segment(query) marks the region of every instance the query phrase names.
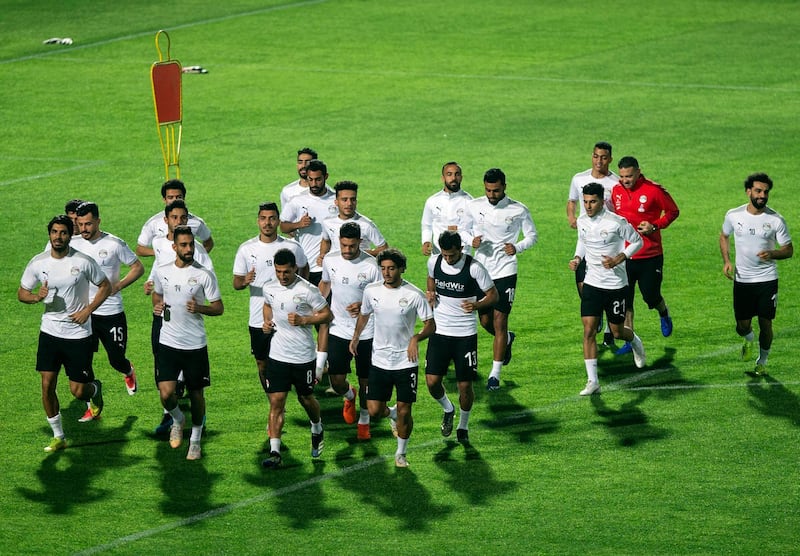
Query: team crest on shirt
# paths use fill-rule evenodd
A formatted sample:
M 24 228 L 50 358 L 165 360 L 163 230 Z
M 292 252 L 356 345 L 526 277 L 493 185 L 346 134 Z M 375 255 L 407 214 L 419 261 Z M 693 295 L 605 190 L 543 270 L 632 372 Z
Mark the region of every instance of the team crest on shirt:
M 640 205 L 638 209 L 638 212 L 643 213 L 645 212 L 645 208 L 644 205 L 647 201 L 648 200 L 646 195 L 643 194 L 638 198 Z
M 359 287 L 363 289 L 366 285 L 368 283 L 367 281 L 367 277 L 366 273 L 362 273 L 364 272 L 358 274 L 357 279 L 359 283 Z
M 107 250 L 105 249 L 101 249 L 98 253 L 98 257 L 103 259 L 107 258 L 109 254 Z
M 401 308 L 406 308 L 409 304 L 409 302 L 407 298 L 403 297 L 398 302 L 398 303 Z
M 772 231 L 771 223 L 765 222 L 762 228 L 764 237 L 769 237 Z
M 349 284 L 349 278 L 350 277 L 347 276 L 343 277 L 341 282 L 344 286 L 345 285 Z
M 70 270 L 70 274 L 73 276 L 76 276 L 80 274 L 80 270 L 77 266 L 73 266 Z
M 332 215 L 334 215 L 338 214 L 338 208 L 334 205 L 329 205 L 328 208 L 328 213 Z
M 464 210 L 463 208 L 459 208 L 458 210 L 457 208 L 456 214 L 459 218 L 459 220 L 462 216 L 463 218 Z
M 196 286 L 198 283 L 198 282 L 197 278 L 193 277 L 190 277 L 187 283 L 190 287 Z

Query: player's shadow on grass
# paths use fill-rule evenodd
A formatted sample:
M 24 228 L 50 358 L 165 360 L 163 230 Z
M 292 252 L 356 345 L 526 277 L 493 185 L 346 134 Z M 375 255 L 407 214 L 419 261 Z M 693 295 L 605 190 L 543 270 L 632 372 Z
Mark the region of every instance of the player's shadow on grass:
M 753 377 L 748 383 L 748 391 L 752 398 L 749 402 L 751 407 L 759 411 L 764 415 L 770 417 L 777 417 L 786 419 L 795 426 L 800 426 L 800 399 L 797 395 L 790 391 L 779 381 L 772 377 L 766 376 L 763 383 L 760 377 Z
M 379 458 L 367 461 L 355 472 L 359 474 L 356 480 L 345 472 L 336 476 L 336 480 L 340 487 L 350 491 L 359 497 L 362 505 L 372 506 L 388 518 L 396 520 L 400 530 L 410 533 L 428 533 L 432 530 L 437 530 L 437 523 L 453 511 L 453 507 L 436 503 L 431 494 L 420 482 L 413 470 L 414 465 L 423 465 L 424 453 L 412 451 L 408 453 L 410 468 L 395 468 L 393 457 Z M 347 511 L 340 508 L 337 512 Z
M 503 432 L 512 436 L 520 443 L 527 444 L 534 442 L 535 437 L 545 434 L 552 434 L 558 430 L 559 426 L 558 421 L 542 421 L 537 418 L 530 409 L 517 402 L 511 392 L 519 387 L 514 381 L 505 381 L 501 389 L 496 391 L 485 393 L 484 400 L 476 400 L 476 403 L 486 403 L 493 416 L 491 420 L 483 419 L 478 422 L 492 431 Z
M 591 396 L 591 401 L 596 413 L 602 419 L 594 422 L 604 426 L 617 438 L 620 445 L 626 447 L 632 447 L 644 441 L 659 440 L 668 436 L 668 431 L 650 424 L 647 416 L 639 407 L 653 392 L 641 390 L 636 392 L 636 396 L 621 405 L 619 409 L 613 409 L 608 406 L 599 394 Z
M 94 480 L 108 470 L 126 468 L 134 465 L 142 458 L 124 454 L 123 450 L 128 441 L 127 437 L 138 417 L 129 416 L 119 428 L 100 428 L 101 422 L 95 421 L 88 423 L 81 429 L 68 428 L 73 435 L 69 437 L 67 449 L 46 455 L 35 475 L 41 486 L 41 491 L 19 486 L 16 491 L 28 500 L 47 506 L 49 513 L 63 515 L 81 511 L 79 507 L 121 494 L 121 491 L 96 488 L 93 484 Z M 85 403 L 81 402 L 81 407 L 85 412 Z M 47 433 L 52 433 L 48 426 Z
M 518 483 L 514 481 L 501 481 L 497 480 L 493 471 L 475 447 L 469 444 L 462 448 L 460 444 L 454 441 L 448 440 L 445 444 L 434 456 L 434 460 L 437 466 L 447 474 L 446 482 L 452 491 L 462 495 L 470 506 L 487 504 L 493 498 L 502 496 L 518 488 Z M 454 452 L 464 450 L 464 456 L 455 455 Z

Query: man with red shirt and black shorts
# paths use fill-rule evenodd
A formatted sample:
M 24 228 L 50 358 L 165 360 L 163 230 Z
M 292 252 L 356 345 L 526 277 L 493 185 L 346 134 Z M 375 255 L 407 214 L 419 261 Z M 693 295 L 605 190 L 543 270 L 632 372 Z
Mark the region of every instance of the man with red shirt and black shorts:
M 679 209 L 670 195 L 661 185 L 649 180 L 641 173 L 637 159 L 631 156 L 625 156 L 618 163 L 620 183 L 613 187 L 611 199 L 616 213 L 626 218 L 642 237 L 644 246 L 633 255 L 626 264 L 629 286 L 625 322 L 624 326 L 633 330 L 633 298 L 637 281 L 644 301 L 650 309 L 658 310 L 661 320 L 662 335 L 668 337 L 672 334 L 673 324 L 666 303 L 661 293 L 661 285 L 663 277 L 663 251 L 661 237 L 661 231 L 670 225 L 679 215 Z M 626 343 L 616 354 L 626 354 L 631 351 L 630 343 Z

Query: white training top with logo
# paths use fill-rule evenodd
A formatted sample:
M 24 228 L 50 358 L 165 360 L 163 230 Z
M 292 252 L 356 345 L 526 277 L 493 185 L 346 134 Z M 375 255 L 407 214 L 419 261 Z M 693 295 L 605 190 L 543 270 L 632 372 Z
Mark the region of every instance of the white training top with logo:
M 91 335 L 91 318 L 81 325 L 72 321 L 70 315 L 88 306 L 92 298 L 89 295 L 89 283 L 99 285 L 106 277 L 99 265 L 89 256 L 70 247 L 67 255 L 60 259 L 53 258 L 49 252 L 39 254 L 31 259 L 24 270 L 21 280 L 21 287 L 32 292 L 38 285 L 47 282 L 49 292 L 44 300 L 45 308 L 41 323 L 41 331 L 52 336 L 65 339 L 81 339 Z
M 137 240 L 137 244 L 146 247 L 151 247 L 154 239 L 160 237 L 166 237 L 168 233 L 168 227 L 165 218 L 164 210 L 154 215 L 144 224 Z M 187 225 L 191 228 L 196 239 L 202 243 L 211 237 L 211 231 L 208 227 L 203 219 L 189 212 Z
M 169 318 L 165 311 L 159 341 L 163 345 L 182 350 L 191 350 L 200 349 L 208 344 L 202 314 L 198 312 L 190 313 L 186 307 L 187 303 L 193 299 L 199 304 L 204 304 L 206 300 L 213 302 L 222 299 L 216 276 L 213 271 L 194 261 L 191 265 L 181 268 L 177 266 L 174 261 L 158 266 L 153 273 L 154 292 L 163 296 L 164 303 L 169 306 Z
M 726 236 L 733 235 L 735 246 L 735 281 L 743 283 L 754 283 L 778 280 L 776 261 L 771 259 L 764 261 L 757 256 L 759 252 L 775 249 L 777 245 L 783 246 L 792 242 L 785 220 L 780 214 L 768 207 L 759 215 L 748 213 L 746 204 L 727 211 L 722 228 L 722 233 Z
M 592 218 L 585 214 L 579 217 L 577 222 L 578 240 L 575 255 L 584 258 L 586 262 L 586 274 L 584 283 L 601 289 L 614 290 L 622 288 L 628 285 L 625 260 L 611 269 L 603 267 L 603 256 L 613 257 L 624 251 L 628 259 L 644 245 L 642 238 L 626 219 L 610 211 L 604 209 Z M 628 246 L 624 246 L 627 240 Z
M 261 328 L 263 324 L 263 307 L 264 303 L 263 288 L 276 280 L 273 262 L 274 255 L 278 250 L 287 249 L 294 253 L 298 268 L 305 267 L 308 262 L 301 246 L 294 240 L 278 236 L 275 241 L 269 243 L 263 242 L 258 237 L 252 238 L 241 244 L 236 253 L 234 262 L 233 271 L 233 276 L 244 276 L 254 268 L 256 272 L 254 281 L 249 285 L 250 306 L 249 327 Z
M 148 280 L 153 280 L 153 274 L 156 268 L 164 264 L 175 261 L 177 256 L 173 246 L 173 240 L 162 237 L 153 239 L 153 247 L 155 258 Z M 194 260 L 209 270 L 214 271 L 214 267 L 212 262 L 208 253 L 199 241 L 195 238 L 195 245 Z
M 418 366 L 418 362 L 409 362 L 407 352 L 409 341 L 415 333 L 415 327 L 417 316 L 423 321 L 433 319 L 433 313 L 423 293 L 416 287 L 404 280 L 398 288 L 389 288 L 381 282 L 370 284 L 364 290 L 361 312 L 365 314 L 372 314 L 375 322 L 375 333 L 373 341 L 372 364 L 380 369 L 397 370 Z
M 76 237 L 71 240 L 71 246 L 94 259 L 98 263 L 113 287 L 120 279 L 120 270 L 122 264 L 130 266 L 138 260 L 135 254 L 123 240 L 111 234 L 101 231 L 98 237 L 93 240 L 86 240 L 82 237 Z M 115 315 L 124 312 L 122 293 L 118 291 L 108 297 L 104 302 L 93 314 L 104 316 Z M 97 294 L 97 286 L 90 283 L 89 295 L 91 299 Z
M 303 316 L 310 316 L 326 307 L 327 303 L 316 286 L 298 276 L 294 282 L 288 286 L 283 286 L 276 281 L 264 286 L 264 303 L 271 307 L 274 326 L 273 337 L 271 341 L 269 357 L 278 361 L 297 364 L 305 364 L 315 359 L 316 355 L 316 347 L 313 336 L 313 325 L 294 326 L 289 323 L 288 316 L 291 312 Z
M 296 196 L 307 192 L 309 187 L 300 185 L 300 178 L 284 186 L 281 191 L 280 196 L 280 207 L 281 209 L 286 206 L 291 199 Z
M 377 247 L 385 244 L 386 240 L 372 220 L 356 212 L 353 218 L 345 219 L 341 219 L 338 215 L 324 220 L 323 225 L 322 238 L 331 242 L 330 252 L 336 251 L 340 251 L 340 241 L 339 232 L 342 225 L 349 222 L 353 222 L 359 225 L 362 239 L 360 245 L 361 250 L 365 251 L 373 247 Z
M 308 191 L 290 199 L 286 206 L 282 207 L 280 218 L 281 222 L 297 222 L 307 213 L 312 219 L 312 224 L 304 228 L 300 228 L 295 231 L 295 238 L 303 248 L 307 258 L 311 272 L 320 272 L 322 267 L 315 262 L 319 256 L 322 237 L 322 223 L 325 219 L 338 214 L 338 208 L 334 205 L 335 195 L 328 187 L 322 196 L 311 195 Z
M 438 239 L 442 232 L 453 226 L 462 238 L 463 252 L 471 252 L 471 244 L 472 240 L 471 227 L 467 205 L 473 198 L 470 194 L 463 190 L 453 193 L 448 193 L 442 189 L 427 199 L 424 206 L 421 222 L 421 233 L 422 243 L 432 242 L 432 255 L 440 254 Z
M 472 222 L 472 236 L 482 236 L 482 243 L 475 251 L 475 259 L 487 269 L 494 280 L 518 274 L 517 255 L 535 244 L 538 238 L 537 231 L 528 208 L 523 204 L 506 196 L 493 206 L 485 196 L 468 203 L 468 207 Z M 517 252 L 513 255 L 507 255 L 504 250 L 506 243 L 514 244 Z M 520 233 L 524 236 L 518 241 Z
M 591 175 L 592 169 L 588 169 L 573 176 L 570 186 L 568 200 L 576 202 L 579 208 L 579 216 L 586 214 L 585 208 L 583 204 L 583 187 L 591 183 L 600 183 L 604 189 L 604 199 L 606 208 L 613 211 L 613 204 L 611 201 L 611 193 L 615 185 L 619 182 L 619 178 L 615 173 L 611 172 L 606 176 L 599 179 L 595 178 Z
M 456 297 L 439 295 L 433 311 L 436 324 L 436 334 L 455 337 L 463 337 L 477 334 L 476 312 L 465 313 L 460 304 L 467 299 L 475 301 L 484 296 Z M 485 267 L 473 259 L 469 271 L 470 275 L 476 282 L 481 291 L 485 293 L 494 287 L 494 283 Z M 454 276 L 459 275 L 463 268 L 467 257 L 463 255 L 455 265 L 448 264 L 442 256 L 441 269 L 444 274 Z M 428 276 L 434 279 L 434 271 L 438 257 L 428 259 Z
M 352 339 L 355 328 L 357 318 L 351 316 L 346 309 L 349 304 L 362 302 L 364 290 L 368 284 L 383 280 L 381 272 L 377 265 L 375 258 L 362 251 L 355 260 L 345 260 L 339 251 L 328 253 L 323 261 L 321 280 L 331 284 L 331 308 L 334 318 L 330 326 L 330 334 L 340 338 L 348 340 Z M 374 319 L 370 318 L 360 337 L 361 341 L 374 337 Z

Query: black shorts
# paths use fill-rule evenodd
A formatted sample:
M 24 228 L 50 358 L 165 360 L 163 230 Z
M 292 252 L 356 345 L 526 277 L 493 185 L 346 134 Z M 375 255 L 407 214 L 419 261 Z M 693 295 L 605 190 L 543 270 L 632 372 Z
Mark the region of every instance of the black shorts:
M 773 281 L 754 283 L 742 283 L 734 281 L 733 294 L 734 315 L 736 320 L 749 320 L 755 316 L 771 320 L 775 319 L 778 297 L 778 279 Z
M 435 334 L 429 338 L 427 347 L 425 373 L 429 375 L 446 376 L 450 361 L 454 361 L 456 380 L 460 382 L 477 381 L 477 334 L 465 337 L 454 337 Z
M 399 370 L 387 370 L 372 366 L 369 375 L 369 385 L 367 391 L 367 399 L 378 401 L 387 402 L 391 399 L 393 388 L 397 389 L 397 402 L 410 403 L 416 402 L 418 377 L 418 367 L 411 367 Z
M 251 353 L 257 361 L 265 361 L 268 359 L 271 342 L 273 335 L 264 333 L 262 328 L 248 327 L 250 336 Z
M 289 392 L 293 385 L 298 396 L 308 396 L 312 394 L 315 380 L 315 371 L 316 361 L 312 360 L 307 363 L 299 364 L 288 363 L 269 358 L 265 374 L 266 388 L 267 393 Z
M 179 375 L 182 370 L 187 390 L 200 390 L 211 385 L 210 378 L 210 372 L 207 346 L 193 350 L 182 350 L 159 344 L 158 359 L 158 364 L 156 372 L 156 382 L 177 381 Z
M 624 322 L 627 303 L 627 295 L 628 287 L 612 290 L 599 288 L 584 283 L 581 299 L 581 317 L 601 317 L 604 311 L 605 312 L 608 322 L 614 324 L 620 324 Z
M 36 371 L 51 371 L 58 372 L 63 365 L 70 381 L 85 384 L 95 380 L 92 365 L 93 353 L 91 336 L 79 339 L 66 339 L 53 336 L 40 331 L 39 335 L 36 362 Z
M 330 334 L 328 342 L 328 371 L 329 375 L 343 375 L 351 373 L 350 365 L 353 357 L 349 350 L 350 341 L 331 335 Z M 356 374 L 358 378 L 368 379 L 371 365 L 371 356 L 373 339 L 360 340 L 357 345 L 356 368 Z
M 637 282 L 642 296 L 643 301 L 647 304 L 648 308 L 653 309 L 660 304 L 663 299 L 661 292 L 661 286 L 663 279 L 663 255 L 659 255 L 654 257 L 643 259 L 632 259 L 626 260 L 626 269 L 628 280 L 628 307 L 633 307 L 633 302 L 635 291 L 635 286 Z
M 322 271 L 318 271 L 320 272 L 309 272 L 309 276 L 308 281 L 314 285 L 318 287 L 322 277 Z
M 586 262 L 585 258 L 582 258 L 577 267 L 575 271 L 575 278 L 576 284 L 581 284 L 584 282 L 586 273 Z
M 499 296 L 498 302 L 494 305 L 493 309 L 502 313 L 510 314 L 515 297 L 517 280 L 517 274 L 505 277 L 494 280 L 494 284 L 497 289 Z
M 114 315 L 92 315 L 93 351 L 97 352 L 101 342 L 107 354 L 109 362 L 115 370 L 127 374 L 130 370 L 130 362 L 126 357 L 126 350 L 128 335 L 126 315 L 122 312 Z
M 153 314 L 153 318 L 151 326 L 151 348 L 154 356 L 157 356 L 159 343 L 160 339 L 160 331 L 162 327 L 163 323 L 163 317 L 160 315 Z

